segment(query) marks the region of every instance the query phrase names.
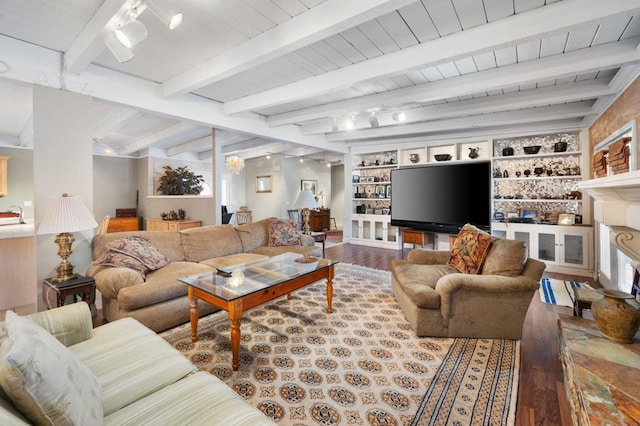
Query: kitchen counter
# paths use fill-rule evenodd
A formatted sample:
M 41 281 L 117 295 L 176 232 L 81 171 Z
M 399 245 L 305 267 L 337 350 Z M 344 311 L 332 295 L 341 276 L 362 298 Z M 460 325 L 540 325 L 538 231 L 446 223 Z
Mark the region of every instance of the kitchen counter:
M 0 225 L 0 239 L 30 237 L 35 235 L 35 228 L 33 219 L 26 219 L 24 224 Z

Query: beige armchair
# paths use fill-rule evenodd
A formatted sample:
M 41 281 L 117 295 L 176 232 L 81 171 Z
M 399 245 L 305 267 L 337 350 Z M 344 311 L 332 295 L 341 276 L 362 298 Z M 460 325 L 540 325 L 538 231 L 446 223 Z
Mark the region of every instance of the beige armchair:
M 479 274 L 463 273 L 448 263 L 452 252 L 420 249 L 410 250 L 406 260 L 394 260 L 391 265 L 392 279 L 392 289 L 409 323 L 418 336 L 520 339 L 522 335 L 522 326 L 534 293 L 538 288 L 545 266 L 543 262 L 528 258 L 525 244 L 519 240 L 493 239 Z

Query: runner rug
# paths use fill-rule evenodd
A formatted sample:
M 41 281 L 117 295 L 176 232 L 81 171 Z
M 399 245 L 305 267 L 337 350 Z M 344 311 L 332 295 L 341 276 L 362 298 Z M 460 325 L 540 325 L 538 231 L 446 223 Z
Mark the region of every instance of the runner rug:
M 401 425 L 420 424 L 513 424 L 517 393 L 519 357 L 519 343 L 514 341 L 415 337 L 390 289 L 390 273 L 348 264 L 336 264 L 332 315 L 326 312 L 326 287 L 324 280 L 295 292 L 289 301 L 284 297 L 246 312 L 242 320 L 240 362 L 238 371 L 232 371 L 228 316 L 226 312 L 215 313 L 199 320 L 197 343 L 191 343 L 189 323 L 159 334 L 200 368 L 215 374 L 248 402 L 282 425 Z M 481 411 L 476 407 L 483 407 L 480 423 L 477 416 Z
M 540 283 L 540 297 L 542 302 L 549 304 L 553 304 L 562 306 L 573 307 L 575 298 L 574 293 L 574 288 L 593 288 L 587 283 L 582 283 L 574 281 L 568 281 L 543 277 Z

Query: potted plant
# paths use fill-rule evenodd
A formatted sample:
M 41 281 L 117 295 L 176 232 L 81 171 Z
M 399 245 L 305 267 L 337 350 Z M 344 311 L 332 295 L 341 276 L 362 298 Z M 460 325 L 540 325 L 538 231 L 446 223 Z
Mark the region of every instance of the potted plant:
M 204 179 L 202 175 L 197 175 L 190 171 L 189 171 L 187 166 L 179 167 L 174 169 L 170 166 L 167 165 L 163 167 L 164 173 L 159 179 L 160 184 L 157 190 L 161 195 L 199 195 L 203 188 L 202 183 Z

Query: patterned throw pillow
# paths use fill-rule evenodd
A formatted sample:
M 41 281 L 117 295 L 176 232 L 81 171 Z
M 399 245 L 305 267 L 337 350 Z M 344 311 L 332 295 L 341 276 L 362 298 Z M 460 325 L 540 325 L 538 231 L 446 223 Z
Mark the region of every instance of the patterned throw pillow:
M 297 229 L 297 224 L 295 221 L 288 219 L 273 219 L 268 221 L 269 239 L 269 246 L 283 246 L 300 245 L 300 235 Z
M 116 240 L 106 244 L 107 249 L 115 252 L 130 256 L 142 263 L 145 267 L 151 271 L 156 270 L 170 263 L 170 260 L 155 247 L 148 239 L 138 236 L 131 236 L 123 239 Z
M 459 271 L 463 273 L 474 274 L 480 274 L 485 260 L 492 244 L 495 238 L 483 231 L 467 223 L 461 230 L 456 239 L 451 250 L 451 256 L 446 264 L 454 266 Z
M 78 425 L 101 425 L 103 421 L 102 388 L 94 373 L 87 367 L 68 349 L 52 335 L 31 320 L 17 315 L 11 311 L 6 311 L 6 334 L 0 341 L 0 385 L 22 414 L 35 424 Z
M 102 256 L 93 262 L 94 265 L 129 268 L 139 273 L 145 279 L 148 268 L 141 262 L 134 257 L 111 250 L 107 250 Z

